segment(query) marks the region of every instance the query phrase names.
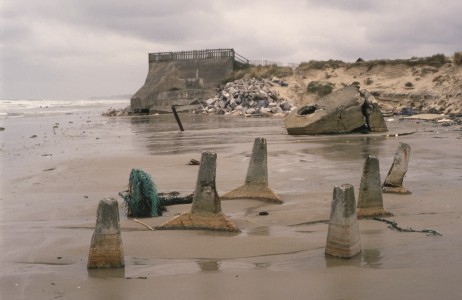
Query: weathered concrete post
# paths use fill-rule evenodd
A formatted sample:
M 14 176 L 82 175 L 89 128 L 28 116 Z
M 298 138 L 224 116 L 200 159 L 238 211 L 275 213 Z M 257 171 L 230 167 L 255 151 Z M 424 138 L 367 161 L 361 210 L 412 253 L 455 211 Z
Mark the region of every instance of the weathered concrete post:
M 197 212 L 208 212 L 217 213 L 221 212 L 221 203 L 218 194 L 216 190 L 216 164 L 217 154 L 213 152 L 203 152 L 201 158 L 201 162 L 193 199 L 191 211 L 192 213 Z
M 361 246 L 358 222 L 356 212 L 354 190 L 353 186 L 349 184 L 342 184 L 344 185 L 334 187 L 333 198 L 329 225 L 325 253 L 327 255 L 343 258 L 350 258 L 361 252 Z
M 228 219 L 222 212 L 220 199 L 216 190 L 215 177 L 216 179 L 216 161 L 217 155 L 213 152 L 208 151 L 202 153 L 201 162 L 191 210 L 182 214 L 167 222 L 157 227 L 157 229 L 184 229 L 209 230 L 240 232 L 239 228 Z
M 400 142 L 400 143 L 395 154 L 393 163 L 383 184 L 382 188 L 383 192 L 392 193 L 406 194 L 410 194 L 410 191 L 403 187 L 402 182 L 403 184 L 404 177 L 408 169 L 408 165 L 410 156 L 410 147 L 408 144 Z
M 88 269 L 99 268 L 120 268 L 124 267 L 124 255 L 119 220 L 118 202 L 112 198 L 105 198 L 99 202 L 95 228 L 92 238 L 87 267 Z
M 221 196 L 222 200 L 239 199 L 254 199 L 278 203 L 282 203 L 282 201 L 278 195 L 271 190 L 268 186 L 267 150 L 266 138 L 256 138 L 254 143 L 246 177 L 244 185 L 241 186 Z
M 362 176 L 359 191 L 357 209 L 358 218 L 367 217 L 390 215 L 390 213 L 384 210 L 380 174 L 379 160 L 376 156 L 369 155 L 364 164 Z

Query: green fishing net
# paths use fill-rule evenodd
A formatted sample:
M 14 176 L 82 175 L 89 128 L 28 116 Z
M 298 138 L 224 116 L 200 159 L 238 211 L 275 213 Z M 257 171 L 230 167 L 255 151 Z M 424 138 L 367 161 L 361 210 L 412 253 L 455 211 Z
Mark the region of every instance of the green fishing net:
M 129 178 L 129 189 L 127 194 L 123 195 L 123 198 L 128 210 L 128 217 L 150 217 L 162 215 L 161 206 L 158 197 L 156 187 L 149 174 L 139 169 L 132 169 Z

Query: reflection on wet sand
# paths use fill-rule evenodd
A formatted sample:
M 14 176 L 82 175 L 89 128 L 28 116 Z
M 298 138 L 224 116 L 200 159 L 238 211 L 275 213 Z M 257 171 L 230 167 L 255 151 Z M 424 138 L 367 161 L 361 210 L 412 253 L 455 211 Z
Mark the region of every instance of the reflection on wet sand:
M 311 147 L 302 150 L 302 153 L 317 156 L 321 156 L 326 159 L 335 161 L 356 160 L 359 158 L 365 159 L 370 155 L 379 156 L 381 152 L 383 144 L 385 138 L 378 136 L 351 136 L 344 135 L 340 136 L 331 136 L 330 140 L 325 137 L 318 147 Z
M 381 261 L 382 257 L 381 253 L 379 249 L 363 249 L 362 254 L 363 261 L 364 265 L 365 266 L 373 268 L 380 268 L 382 265 Z
M 248 235 L 263 236 L 269 236 L 270 234 L 270 227 L 268 226 L 258 226 L 260 227 L 255 227 L 251 228 L 246 231 Z
M 125 278 L 125 268 L 113 268 L 111 269 L 88 269 L 88 273 L 89 277 L 96 278 Z
M 131 126 L 133 133 L 143 139 L 151 154 L 176 154 L 194 152 L 199 152 L 207 150 L 216 152 L 225 151 L 235 143 L 244 143 L 253 140 L 254 137 L 249 137 L 245 132 L 246 128 L 251 127 L 258 128 L 258 136 L 270 136 L 283 133 L 282 121 L 278 119 L 232 118 L 228 118 L 221 116 L 207 117 L 200 115 L 188 115 L 180 116 L 184 125 L 185 123 L 185 132 L 180 132 L 175 124 L 170 120 L 174 116 L 166 115 L 160 115 L 158 116 L 149 116 L 134 118 L 131 122 Z
M 325 257 L 326 267 L 331 268 L 346 266 L 380 268 L 382 265 L 381 261 L 382 257 L 381 253 L 379 249 L 363 249 L 360 254 L 350 259 L 346 259 L 327 256 Z
M 345 259 L 346 258 L 340 258 L 327 255 L 325 255 L 325 264 L 327 268 L 331 268 L 347 266 L 354 267 L 360 267 L 361 265 L 361 261 L 362 253 L 361 253 L 353 257 Z
M 174 119 L 171 115 L 85 121 L 81 127 L 74 118 L 63 119 L 51 142 L 38 147 L 39 138 L 29 139 L 40 125 L 52 130 L 56 120 L 27 123 L 17 145 L 11 134 L 5 141 L 3 197 L 0 202 L 1 292 L 5 299 L 92 298 L 130 298 L 135 290 L 140 299 L 152 299 L 154 286 L 157 295 L 178 299 L 287 299 L 346 299 L 401 298 L 403 294 L 412 299 L 457 299 L 462 293 L 460 286 L 461 243 L 460 160 L 460 132 L 454 133 L 450 127 L 439 133 L 423 131 L 410 136 L 386 139 L 372 135 L 314 136 L 288 136 L 279 120 L 206 118 L 180 115 L 185 131 L 180 133 Z M 274 206 L 249 200 L 227 201 L 222 210 L 243 229 L 241 233 L 231 233 L 207 231 L 189 232 L 150 232 L 126 218 L 122 218 L 126 269 L 88 271 L 85 267 L 97 200 L 125 188 L 128 171 L 135 165 L 141 165 L 155 178 L 160 190 L 168 191 L 193 188 L 198 167 L 184 166 L 191 156 L 203 150 L 219 149 L 218 186 L 225 192 L 242 183 L 247 167 L 251 145 L 256 137 L 265 137 L 268 143 L 268 167 L 270 184 L 286 203 Z M 326 224 L 334 185 L 344 183 L 358 184 L 365 157 L 370 154 L 384 157 L 383 166 L 389 166 L 399 140 L 409 142 L 415 150 L 406 180 L 415 193 L 404 198 L 387 193 L 383 201 L 395 214 L 394 220 L 405 227 L 434 229 L 444 233 L 443 237 L 427 236 L 421 233 L 405 233 L 389 230 L 384 223 L 360 219 L 360 234 L 364 240 L 362 252 L 356 258 L 345 260 L 324 256 L 327 228 Z M 165 216 L 148 220 L 153 226 L 190 207 L 171 206 Z M 56 261 L 57 257 L 66 257 L 66 264 L 42 264 Z M 4 134 L 18 122 L 12 118 Z M 59 289 L 60 294 L 46 294 L 50 288 Z M 435 143 L 437 135 L 445 138 L 443 143 Z M 402 130 L 410 125 L 395 122 Z

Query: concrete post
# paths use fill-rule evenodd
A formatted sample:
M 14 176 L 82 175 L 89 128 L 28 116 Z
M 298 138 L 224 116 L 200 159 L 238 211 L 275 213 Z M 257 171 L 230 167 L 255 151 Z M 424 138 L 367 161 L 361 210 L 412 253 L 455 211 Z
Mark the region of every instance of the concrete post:
M 364 164 L 362 176 L 359 191 L 357 209 L 357 214 L 359 218 L 365 217 L 382 216 L 391 214 L 385 211 L 383 207 L 383 201 L 381 184 L 380 173 L 379 161 L 377 157 L 369 155 Z
M 410 191 L 403 187 L 403 183 L 404 177 L 408 169 L 408 165 L 410 156 L 410 147 L 408 144 L 400 142 L 400 143 L 395 154 L 393 163 L 383 184 L 382 188 L 383 192 L 392 193 L 406 194 L 410 194 Z
M 95 228 L 92 238 L 88 261 L 87 268 L 91 269 L 96 268 L 120 268 L 124 267 L 124 255 L 119 220 L 118 202 L 112 198 L 105 198 L 98 203 L 97 216 Z
M 266 138 L 256 138 L 254 143 L 250 160 L 244 185 L 241 186 L 221 196 L 222 200 L 241 199 L 254 199 L 278 203 L 282 203 L 282 201 L 278 195 L 271 190 L 268 186 L 267 150 Z
M 200 167 L 195 189 L 191 212 L 210 212 L 217 213 L 221 212 L 221 203 L 218 194 L 216 190 L 216 164 L 217 154 L 213 152 L 207 151 L 202 153 Z
M 268 186 L 268 180 L 267 157 L 267 144 L 265 138 L 255 138 L 251 158 L 249 164 L 245 181 L 245 184 L 252 184 L 256 185 L 259 184 Z
M 216 190 L 216 153 L 207 151 L 202 153 L 201 162 L 191 210 L 180 215 L 169 221 L 158 226 L 157 229 L 208 230 L 239 232 L 239 228 L 226 217 L 221 210 L 221 202 Z
M 325 254 L 342 258 L 350 258 L 361 252 L 361 246 L 358 222 L 356 212 L 354 190 L 353 186 L 349 184 L 342 184 L 344 185 L 334 187 L 333 198 L 326 245 Z

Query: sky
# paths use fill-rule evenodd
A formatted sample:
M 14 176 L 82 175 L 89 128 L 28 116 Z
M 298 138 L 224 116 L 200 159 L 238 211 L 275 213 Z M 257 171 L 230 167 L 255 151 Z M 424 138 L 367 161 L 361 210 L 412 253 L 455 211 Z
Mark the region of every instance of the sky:
M 116 95 L 132 95 L 144 84 L 148 69 L 148 53 L 158 52 L 223 48 L 234 48 L 237 53 L 251 60 L 270 60 L 286 64 L 315 60 L 339 59 L 350 63 L 360 57 L 367 60 L 421 57 L 441 53 L 449 56 L 462 49 L 462 1 L 458 0 L 263 0 L 82 0 L 1 0 L 0 5 L 0 99 L 80 99 Z

